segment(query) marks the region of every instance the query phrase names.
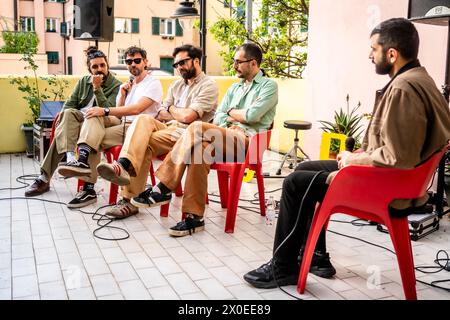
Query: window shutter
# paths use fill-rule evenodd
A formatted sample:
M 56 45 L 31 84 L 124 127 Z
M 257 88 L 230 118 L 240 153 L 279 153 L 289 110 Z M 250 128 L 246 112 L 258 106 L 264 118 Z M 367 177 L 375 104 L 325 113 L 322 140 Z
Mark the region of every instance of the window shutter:
M 181 26 L 179 19 L 176 19 L 175 26 L 176 24 L 176 36 L 183 36 L 183 28 Z
M 134 33 L 139 33 L 139 19 L 134 19 L 133 17 L 132 22 L 132 28 L 131 32 Z
M 158 17 L 152 17 L 152 35 L 160 35 L 160 18 Z

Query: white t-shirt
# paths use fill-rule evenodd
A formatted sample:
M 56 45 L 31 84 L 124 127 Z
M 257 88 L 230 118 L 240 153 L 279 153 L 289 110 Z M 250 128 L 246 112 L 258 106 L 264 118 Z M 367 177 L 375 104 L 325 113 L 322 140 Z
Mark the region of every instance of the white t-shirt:
M 125 106 L 137 103 L 142 97 L 146 97 L 151 99 L 155 102 L 148 108 L 140 114 L 148 114 L 155 117 L 157 113 L 157 111 L 160 107 L 163 95 L 163 91 L 161 83 L 159 80 L 148 74 L 139 84 L 134 83 L 131 90 L 126 97 L 125 102 Z M 134 120 L 137 116 L 133 116 L 129 115 L 131 116 L 126 116 L 126 121 L 130 121 Z M 117 105 L 121 98 L 121 92 L 120 90 L 117 96 L 116 105 Z

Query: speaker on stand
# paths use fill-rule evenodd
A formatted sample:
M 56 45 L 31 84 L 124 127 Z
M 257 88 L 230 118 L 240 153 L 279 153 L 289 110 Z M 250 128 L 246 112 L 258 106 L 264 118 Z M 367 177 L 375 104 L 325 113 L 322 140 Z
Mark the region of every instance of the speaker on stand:
M 448 30 L 446 67 L 445 76 L 445 83 L 442 88 L 445 99 L 449 102 L 450 92 L 450 0 L 409 0 L 408 18 L 409 20 L 415 22 L 443 26 L 447 26 Z M 448 212 L 444 212 L 443 207 L 445 176 L 445 167 L 446 161 L 450 155 L 448 151 L 441 161 L 439 166 L 438 175 L 437 190 L 435 198 L 436 204 L 436 212 L 440 218 Z
M 74 0 L 74 24 L 73 22 L 74 30 L 74 39 L 81 40 L 107 42 L 113 41 L 114 31 L 114 0 Z

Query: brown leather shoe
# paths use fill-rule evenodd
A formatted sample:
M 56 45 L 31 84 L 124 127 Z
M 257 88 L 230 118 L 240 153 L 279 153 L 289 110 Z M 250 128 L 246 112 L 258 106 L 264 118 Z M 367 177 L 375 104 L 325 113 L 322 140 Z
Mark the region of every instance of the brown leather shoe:
M 39 179 L 36 179 L 32 185 L 25 191 L 25 196 L 28 197 L 37 196 L 49 191 L 50 187 L 50 183 L 48 181 L 47 183 Z

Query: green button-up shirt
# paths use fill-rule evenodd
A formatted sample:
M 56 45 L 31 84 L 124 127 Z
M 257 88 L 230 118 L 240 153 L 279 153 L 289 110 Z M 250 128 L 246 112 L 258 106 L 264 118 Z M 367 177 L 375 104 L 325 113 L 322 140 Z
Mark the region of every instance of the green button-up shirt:
M 237 110 L 246 110 L 245 118 L 247 123 L 233 123 L 244 129 L 248 135 L 252 135 L 257 132 L 266 130 L 270 128 L 274 118 L 278 101 L 278 88 L 277 83 L 273 80 L 263 76 L 262 72 L 259 72 L 252 81 L 249 88 L 244 87 L 245 80 L 235 84 L 230 87 L 217 110 L 214 119 L 214 124 L 224 128 L 232 125 L 226 121 L 228 117 L 227 112 L 231 107 Z

